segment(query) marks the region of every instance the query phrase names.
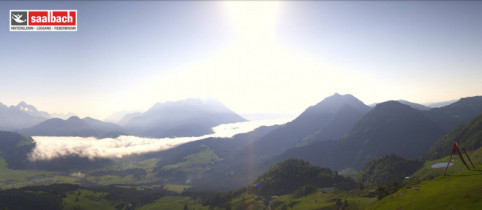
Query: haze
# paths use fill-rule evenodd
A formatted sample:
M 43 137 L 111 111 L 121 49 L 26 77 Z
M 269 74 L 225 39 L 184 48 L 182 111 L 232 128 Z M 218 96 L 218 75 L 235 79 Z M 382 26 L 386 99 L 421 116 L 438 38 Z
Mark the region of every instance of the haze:
M 201 1 L 87 2 L 55 2 L 0 2 L 0 12 L 7 15 L 9 9 L 78 9 L 79 31 L 70 33 L 8 32 L 8 21 L 0 21 L 0 41 L 0 102 L 11 105 L 23 100 L 44 111 L 52 113 L 69 113 L 103 119 L 114 113 L 129 110 L 145 110 L 155 103 L 192 97 L 199 98 L 215 98 L 237 113 L 300 113 L 303 109 L 336 92 L 354 94 L 367 104 L 394 99 L 403 99 L 419 103 L 437 102 L 481 94 L 482 59 L 482 2 L 426 1 L 422 2 L 408 1 L 385 2 L 379 1 L 343 2 L 321 1 L 283 1 L 243 2 Z

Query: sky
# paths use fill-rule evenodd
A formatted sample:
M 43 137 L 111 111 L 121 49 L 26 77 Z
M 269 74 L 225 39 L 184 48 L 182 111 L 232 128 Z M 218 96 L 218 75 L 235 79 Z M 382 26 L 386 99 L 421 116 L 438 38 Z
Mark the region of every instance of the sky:
M 81 117 L 90 116 L 102 120 L 119 111 L 145 111 L 157 102 L 180 100 L 187 98 L 215 98 L 237 113 L 300 113 L 308 107 L 335 93 L 351 94 L 368 104 L 390 100 L 403 99 L 419 103 L 438 102 L 482 94 L 482 2 L 474 1 L 340 1 L 260 1 L 144 1 L 140 2 L 126 1 L 45 1 L 0 1 L 0 13 L 7 15 L 11 9 L 78 9 L 78 32 L 10 32 L 8 20 L 0 21 L 0 103 L 11 105 L 24 101 L 50 113 L 75 113 Z

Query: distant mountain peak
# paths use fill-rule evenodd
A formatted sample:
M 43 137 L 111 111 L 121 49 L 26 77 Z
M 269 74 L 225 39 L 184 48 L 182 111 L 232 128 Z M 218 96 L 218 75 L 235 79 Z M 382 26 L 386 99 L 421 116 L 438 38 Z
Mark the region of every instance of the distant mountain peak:
M 448 100 L 450 101 L 445 101 L 437 102 L 426 104 L 426 106 L 433 108 L 438 108 L 442 107 L 447 106 L 454 103 L 458 101 L 459 100 Z
M 191 112 L 206 112 L 224 114 L 233 114 L 234 112 L 220 102 L 214 99 L 187 98 L 187 99 L 175 101 L 169 101 L 161 103 L 156 103 L 149 109 L 144 114 L 162 114 L 159 112 L 166 112 L 165 115 L 170 115 L 170 113 L 177 112 L 183 110 Z M 246 119 L 241 119 L 242 122 Z M 239 118 L 243 117 L 238 116 Z
M 482 101 L 482 96 L 473 96 L 471 97 L 465 97 L 460 99 L 459 101 L 462 102 L 467 102 L 478 101 Z
M 108 123 L 104 122 L 88 117 L 81 119 L 77 116 L 73 116 L 65 120 L 63 120 L 58 118 L 54 118 L 46 120 L 32 127 L 20 130 L 23 133 L 29 135 L 52 136 L 71 136 L 92 137 L 90 136 L 101 138 L 108 137 L 114 133 L 118 134 L 122 134 L 121 127 L 117 125 L 112 123 Z
M 410 107 L 415 109 L 424 111 L 429 110 L 432 108 L 421 104 L 411 102 L 406 100 L 401 99 L 399 100 L 389 100 L 392 101 L 399 102 L 399 103 L 410 106 Z M 385 102 L 378 103 L 374 103 L 370 105 L 370 107 L 374 107 L 378 105 L 389 101 L 385 101 Z
M 413 108 L 406 104 L 404 104 L 398 101 L 392 100 L 390 100 L 385 102 L 379 103 L 375 106 L 375 109 L 395 109 L 397 110 L 401 108 L 404 109 L 410 108 L 408 109 L 413 109 Z
M 284 126 L 277 129 L 271 132 L 259 140 L 256 144 L 255 154 L 265 157 L 272 155 L 278 154 L 296 145 L 302 145 L 317 141 L 336 139 L 348 131 L 356 121 L 371 109 L 352 95 L 341 95 L 337 93 L 324 99 L 318 103 L 308 108 L 295 119 Z
M 343 94 L 335 93 L 335 94 L 324 99 L 323 101 L 325 100 L 338 99 L 342 99 L 351 100 L 356 99 L 354 100 L 360 101 L 357 98 L 350 94 Z
M 341 95 L 337 93 L 324 99 L 318 103 L 310 107 L 303 112 L 299 117 L 310 115 L 317 115 L 323 113 L 335 113 L 345 106 L 349 106 L 356 110 L 364 113 L 368 111 L 370 108 L 357 98 L 350 94 Z
M 324 111 L 337 112 L 344 105 L 348 105 L 356 109 L 361 111 L 365 111 L 369 110 L 369 107 L 367 106 L 361 101 L 352 95 L 350 94 L 341 95 L 337 93 L 335 93 L 335 94 L 324 99 L 315 105 L 308 108 L 308 110 L 318 112 L 316 111 L 321 111 L 326 112 Z
M 136 135 L 155 137 L 190 136 L 197 136 L 212 133 L 212 127 L 222 124 L 228 123 L 241 122 L 246 120 L 216 100 L 210 99 L 187 98 L 187 99 L 176 101 L 170 101 L 162 103 L 157 103 L 144 113 L 126 115 L 121 122 L 126 128 Z
M 208 99 L 194 98 L 184 98 L 186 99 L 176 100 L 169 101 L 163 102 L 158 102 L 155 104 L 176 104 L 180 103 L 187 104 L 200 104 L 204 102 L 208 101 Z M 211 101 L 215 101 L 217 100 L 213 100 Z
M 30 105 L 23 101 L 22 101 L 16 105 L 7 106 L 0 103 L 0 130 L 11 131 L 28 127 L 32 126 L 41 122 L 52 117 L 47 113 L 42 111 L 38 111 L 34 106 Z
M 379 103 L 375 106 L 377 107 L 378 106 L 399 106 L 401 105 L 406 106 L 399 101 L 393 100 L 389 100 L 381 103 Z
M 16 109 L 27 112 L 38 112 L 38 111 L 34 106 L 30 105 L 23 101 L 21 101 L 18 105 L 14 106 Z
M 425 106 L 421 104 L 411 102 L 406 100 L 401 99 L 397 101 L 403 104 L 407 105 L 415 109 L 422 110 L 428 110 L 432 108 Z
M 22 101 L 20 102 L 19 103 L 17 106 L 29 106 L 26 102 Z
M 68 118 L 67 121 L 77 121 L 82 120 L 77 116 L 72 116 Z

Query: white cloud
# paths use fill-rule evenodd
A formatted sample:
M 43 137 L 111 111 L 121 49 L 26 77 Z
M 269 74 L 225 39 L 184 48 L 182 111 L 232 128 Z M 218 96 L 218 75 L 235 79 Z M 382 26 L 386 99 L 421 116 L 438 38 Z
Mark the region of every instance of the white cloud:
M 86 157 L 91 159 L 96 158 L 121 158 L 129 155 L 166 150 L 185 143 L 212 137 L 230 138 L 237 134 L 249 132 L 261 126 L 266 126 L 285 123 L 293 119 L 280 119 L 278 120 L 266 120 L 224 124 L 213 128 L 214 134 L 197 137 L 159 138 L 147 138 L 132 136 L 120 136 L 117 138 L 111 138 L 97 139 L 93 137 L 69 137 L 35 136 L 32 138 L 36 141 L 36 146 L 30 156 L 30 160 L 47 160 L 64 156 L 73 155 L 77 155 L 81 157 Z

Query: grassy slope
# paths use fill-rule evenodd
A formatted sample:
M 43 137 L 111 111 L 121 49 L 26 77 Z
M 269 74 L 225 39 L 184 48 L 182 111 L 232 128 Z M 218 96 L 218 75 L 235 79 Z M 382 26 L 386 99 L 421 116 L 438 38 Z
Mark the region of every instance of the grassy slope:
M 413 191 L 418 193 L 423 192 L 427 192 L 427 197 L 421 200 L 430 203 L 439 199 L 436 194 L 441 190 L 445 190 L 446 194 L 442 193 L 441 198 L 448 199 L 453 196 L 453 199 L 460 199 L 457 194 L 463 195 L 464 199 L 460 202 L 466 202 L 465 206 L 458 202 L 452 206 L 462 205 L 459 209 L 465 209 L 481 205 L 480 201 L 476 201 L 482 199 L 482 175 L 481 166 L 477 170 L 469 171 L 460 162 L 458 156 L 452 156 L 455 164 L 447 170 L 448 178 L 444 179 L 441 177 L 445 168 L 439 168 L 435 169 L 431 168 L 432 164 L 448 161 L 449 156 L 440 159 L 426 162 L 423 167 L 416 172 L 412 177 L 422 180 L 434 177 L 439 177 L 432 180 L 426 181 L 412 187 L 420 187 L 420 191 L 409 189 L 402 189 L 398 192 L 378 202 L 375 197 L 364 197 L 362 192 L 358 191 L 344 192 L 334 192 L 322 193 L 320 189 L 306 196 L 297 198 L 292 194 L 283 195 L 276 201 L 285 203 L 289 207 L 290 202 L 294 203 L 293 209 L 309 209 L 334 208 L 336 203 L 336 198 L 342 201 L 347 200 L 349 205 L 347 209 L 362 209 L 369 206 L 373 209 L 397 209 L 398 207 L 413 208 L 409 206 L 404 206 L 404 202 L 411 203 L 412 197 L 419 197 L 419 194 L 412 195 L 406 195 Z M 475 165 L 482 165 L 482 148 L 477 150 L 468 152 Z M 425 208 L 425 203 L 422 202 L 413 207 L 416 209 L 421 209 Z M 446 190 L 454 188 L 460 185 L 459 190 Z M 277 205 L 275 209 L 281 209 L 282 205 Z M 481 184 L 473 186 L 474 181 Z M 428 206 L 429 209 L 438 208 L 438 206 L 433 206 L 433 208 Z M 408 197 L 406 199 L 401 196 L 404 194 Z M 433 189 L 433 185 L 439 186 Z M 396 199 L 403 199 L 403 202 Z
M 99 185 L 122 184 L 128 184 L 139 185 L 155 182 L 160 180 L 154 176 L 153 170 L 156 166 L 158 160 L 154 158 L 143 160 L 138 161 L 133 158 L 126 158 L 122 160 L 114 160 L 114 165 L 110 168 L 106 168 L 106 171 L 110 169 L 116 171 L 139 168 L 145 170 L 147 174 L 141 179 L 136 179 L 131 175 L 122 177 L 115 175 L 106 175 L 98 176 L 86 175 L 85 179 L 89 181 Z
M 6 163 L 4 159 L 0 158 L 0 189 L 5 189 L 16 188 L 33 185 L 39 185 L 55 183 L 77 183 L 78 179 L 74 177 L 68 176 L 63 175 L 57 172 L 52 172 L 36 170 L 13 170 L 8 168 Z
M 447 161 L 449 156 L 437 160 L 426 162 L 423 168 L 416 172 L 412 177 L 422 180 L 432 177 L 438 177 L 433 180 L 425 181 L 415 186 L 421 190 L 403 189 L 375 203 L 376 198 L 370 197 L 363 197 L 361 192 L 354 191 L 350 192 L 337 192 L 321 193 L 319 189 L 308 195 L 298 198 L 291 194 L 281 196 L 277 201 L 285 203 L 288 207 L 293 202 L 293 209 L 303 209 L 334 208 L 337 199 L 343 201 L 348 200 L 349 209 L 365 208 L 374 202 L 369 208 L 380 209 L 388 209 L 401 207 L 410 208 L 436 208 L 443 207 L 447 209 L 458 207 L 457 209 L 471 208 L 482 205 L 481 201 L 482 189 L 481 183 L 482 173 L 482 166 L 476 171 L 467 171 L 458 159 L 458 155 L 453 157 L 455 165 L 450 167 L 448 171 L 449 177 L 441 178 L 444 168 L 433 169 L 429 167 L 433 164 Z M 0 158 L 0 188 L 4 189 L 32 185 L 55 183 L 78 183 L 81 179 L 64 173 L 35 170 L 12 170 L 6 167 L 5 161 Z M 137 180 L 131 176 L 120 177 L 111 175 L 99 176 L 86 176 L 85 178 L 98 184 L 147 184 L 146 177 L 150 182 L 156 180 L 151 170 L 156 167 L 157 159 L 149 159 L 140 161 L 120 161 L 110 169 L 115 170 L 122 170 L 132 168 L 143 168 L 148 173 L 144 179 Z M 93 192 L 82 192 L 80 196 L 73 192 L 67 194 L 64 203 L 67 210 L 76 206 L 88 209 L 110 209 L 115 205 L 102 198 L 101 194 L 97 193 L 96 196 L 92 196 Z M 182 162 L 167 166 L 168 170 L 190 170 L 202 166 L 209 167 L 212 163 L 221 160 L 208 149 L 202 152 L 186 156 Z M 187 203 L 190 208 L 203 209 L 207 208 L 188 197 L 170 196 L 159 199 L 152 203 L 142 206 L 143 209 L 182 209 Z M 257 196 L 245 196 L 244 200 L 236 198 L 230 202 L 233 209 L 237 207 L 262 207 L 262 198 Z M 468 153 L 475 165 L 482 165 L 482 148 Z M 168 184 L 164 187 L 170 190 L 179 192 L 190 186 Z M 283 205 L 277 205 L 275 209 L 280 209 Z M 79 197 L 79 202 L 75 202 L 76 197 Z M 199 172 L 203 169 L 194 169 Z M 433 202 L 441 200 L 445 202 Z M 451 199 L 456 201 L 450 203 Z
M 96 184 L 102 185 L 117 184 L 144 184 L 158 181 L 159 179 L 154 176 L 153 169 L 156 167 L 157 159 L 150 159 L 139 161 L 116 160 L 119 161 L 110 169 L 115 170 L 122 170 L 136 168 L 143 168 L 148 174 L 140 180 L 136 179 L 132 176 L 124 176 L 124 177 L 113 175 L 93 176 L 88 174 L 83 177 L 78 177 L 72 176 L 67 173 L 51 171 L 33 170 L 16 170 L 8 168 L 4 159 L 0 158 L 0 189 L 7 189 L 35 185 L 42 185 L 56 183 L 63 183 L 80 184 L 81 179 L 85 179 Z M 107 171 L 110 168 L 106 168 Z
M 419 208 L 432 209 L 440 208 L 445 209 L 471 209 L 471 207 L 482 206 L 481 199 L 482 201 L 482 169 L 482 147 L 477 150 L 468 152 L 471 159 L 477 167 L 476 170 L 467 170 L 465 166 L 460 161 L 458 155 L 454 155 L 452 158 L 454 165 L 449 167 L 447 171 L 447 177 L 442 177 L 445 167 L 439 168 L 431 168 L 431 165 L 448 161 L 449 156 L 444 157 L 436 160 L 426 162 L 423 167 L 412 175 L 410 179 L 426 180 L 419 184 L 406 188 L 401 189 L 397 192 L 377 202 L 369 208 L 374 209 L 421 209 Z M 469 165 L 471 164 L 466 160 Z M 420 188 L 420 190 L 415 189 Z
M 63 198 L 63 209 L 104 209 L 106 210 L 111 209 L 115 209 L 111 202 L 103 198 L 108 194 L 101 192 L 94 192 L 82 189 L 77 190 L 79 191 L 67 192 L 67 197 Z M 75 200 L 78 198 L 78 201 Z M 80 191 L 80 196 L 79 194 Z
M 208 148 L 207 149 L 198 153 L 192 154 L 187 156 L 182 159 L 185 161 L 174 164 L 168 165 L 167 165 L 162 168 L 164 170 L 178 170 L 191 172 L 192 171 L 197 171 L 201 172 L 209 169 L 209 166 L 215 163 L 216 162 L 221 160 L 213 151 Z
M 144 184 L 144 182 L 140 182 L 135 179 L 134 178 L 132 175 L 126 176 L 107 175 L 102 175 L 104 176 L 87 176 L 86 179 L 87 180 L 94 183 L 101 185 L 106 185 L 125 184 L 133 184 L 131 185 L 138 184 Z
M 329 192 L 323 193 L 320 188 L 314 192 L 306 196 L 301 197 L 297 198 L 292 194 L 285 195 L 280 197 L 277 201 L 285 203 L 288 207 L 291 202 L 293 203 L 293 209 L 313 209 L 328 208 L 332 208 L 336 206 L 336 200 L 339 199 L 343 202 L 346 200 L 348 203 L 348 209 L 361 209 L 366 206 L 376 201 L 376 197 L 365 197 L 361 196 L 362 192 L 358 191 L 344 192 L 339 191 L 335 192 Z M 280 205 L 273 209 L 281 209 L 283 205 Z
M 479 209 L 482 205 L 482 165 L 480 165 L 474 170 L 467 170 L 443 177 L 438 177 L 432 180 L 428 180 L 409 188 L 404 188 L 393 194 L 386 197 L 368 208 L 371 209 Z
M 167 190 L 174 192 L 181 193 L 185 190 L 191 188 L 191 186 L 187 185 L 168 184 L 167 184 L 163 187 Z
M 210 209 L 206 206 L 202 206 L 198 201 L 194 200 L 189 197 L 171 196 L 167 196 L 159 199 L 149 204 L 140 207 L 139 209 L 144 210 L 148 210 L 153 209 L 151 210 L 166 209 L 183 209 L 185 204 L 187 204 L 189 209 L 195 209 L 197 210 Z
M 263 197 L 255 195 L 255 194 L 245 192 L 238 197 L 233 199 L 230 201 L 230 205 L 232 209 L 263 209 Z
M 424 166 L 416 172 L 410 177 L 415 178 L 422 180 L 427 178 L 432 177 L 442 176 L 445 169 L 445 167 L 435 169 L 430 166 L 437 163 L 447 162 L 450 156 L 447 156 L 436 160 L 430 161 L 425 162 Z M 453 174 L 462 171 L 466 170 L 466 168 L 459 159 L 458 155 L 454 155 L 452 158 L 454 165 L 449 167 L 446 174 Z M 482 165 L 482 147 L 477 150 L 473 151 L 468 151 L 469 156 L 475 165 Z M 471 168 L 472 167 L 469 162 L 464 156 L 464 158 Z

